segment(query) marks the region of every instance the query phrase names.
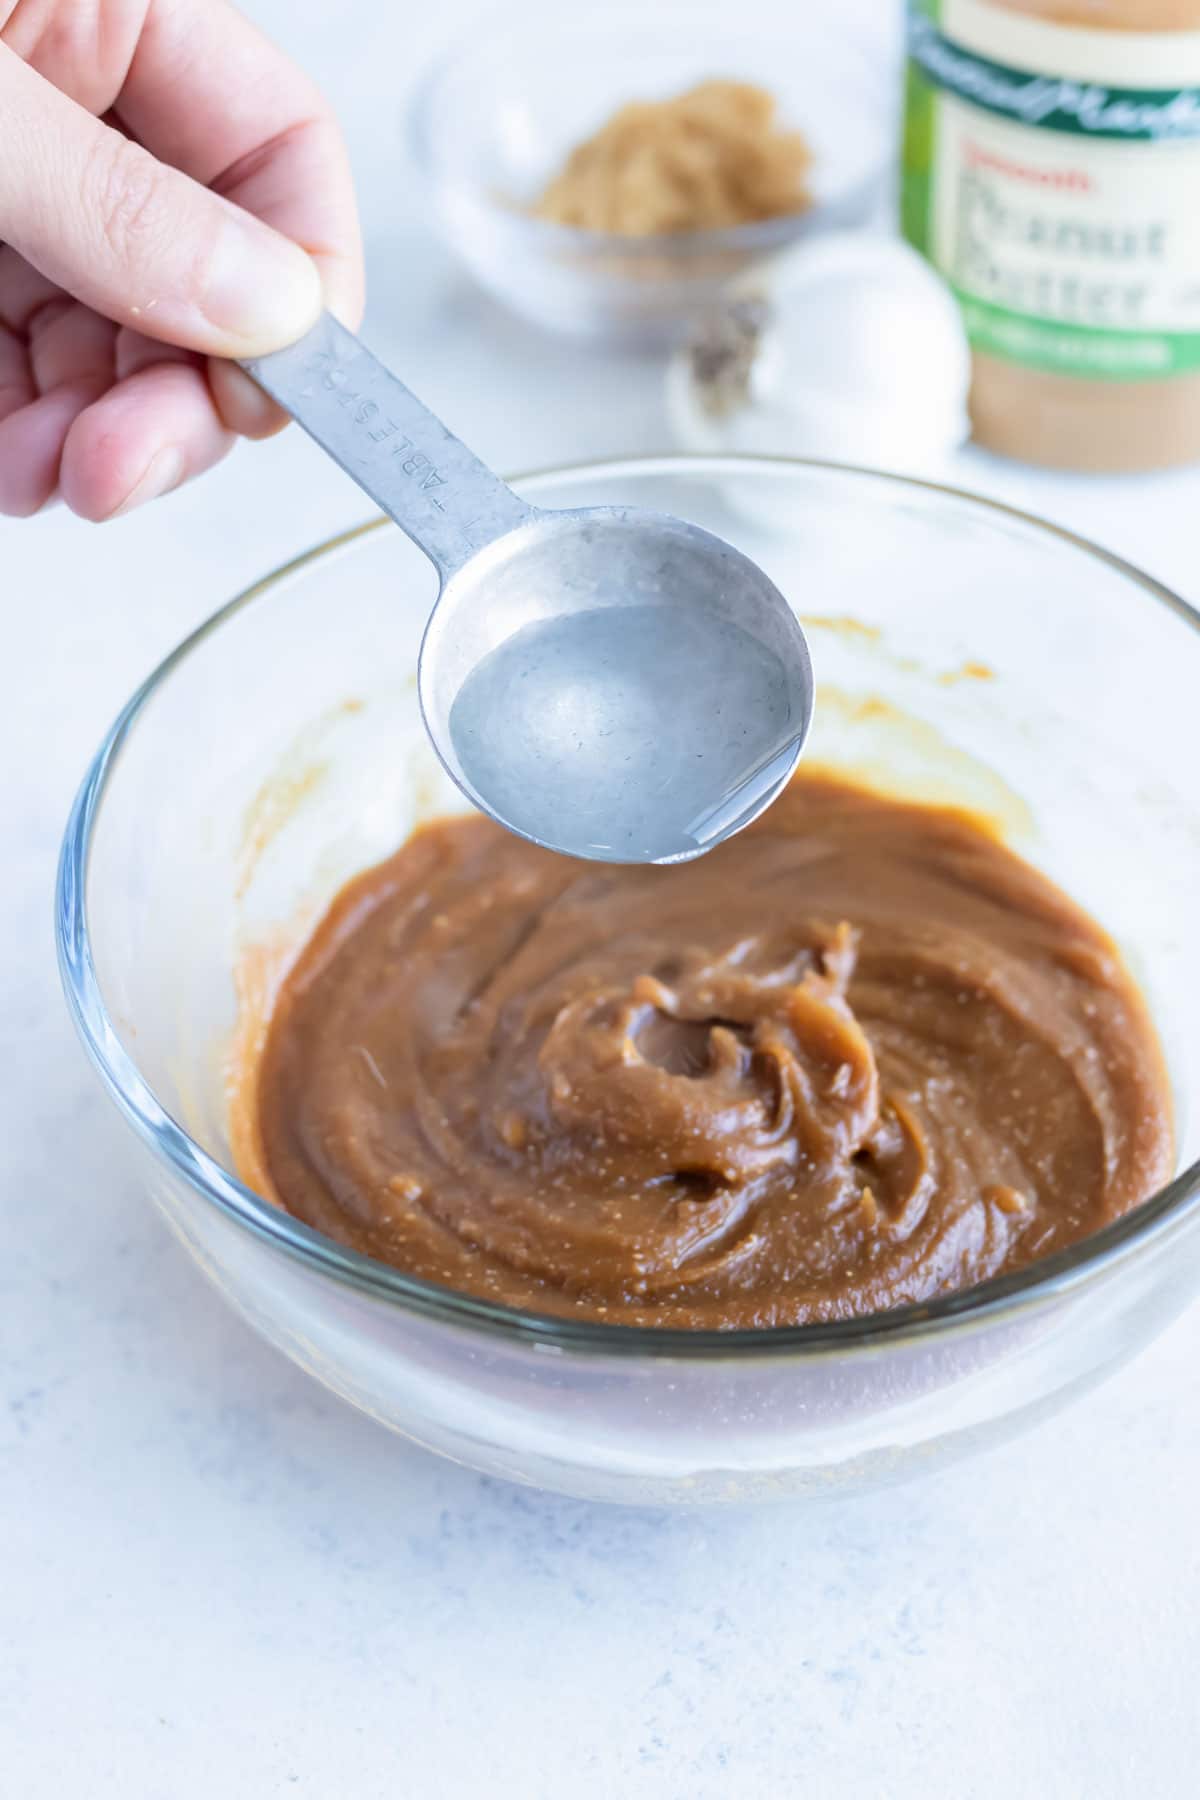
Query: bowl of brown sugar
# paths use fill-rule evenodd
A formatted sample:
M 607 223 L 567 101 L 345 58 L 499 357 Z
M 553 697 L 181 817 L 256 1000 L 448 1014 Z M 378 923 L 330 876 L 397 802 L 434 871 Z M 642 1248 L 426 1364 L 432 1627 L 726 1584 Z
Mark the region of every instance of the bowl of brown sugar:
M 517 313 L 560 333 L 604 343 L 649 346 L 672 341 L 710 303 L 723 283 L 807 237 L 864 224 L 880 204 L 894 124 L 889 64 L 877 41 L 858 41 L 830 12 L 799 8 L 782 23 L 777 9 L 758 3 L 736 9 L 668 3 L 534 12 L 485 28 L 434 66 L 416 90 L 410 121 L 411 147 L 443 236 L 481 286 Z

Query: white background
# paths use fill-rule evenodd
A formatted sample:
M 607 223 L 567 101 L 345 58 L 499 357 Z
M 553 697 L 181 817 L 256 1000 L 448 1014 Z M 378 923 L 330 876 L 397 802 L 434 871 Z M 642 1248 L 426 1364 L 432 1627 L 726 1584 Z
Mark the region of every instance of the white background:
M 1196 1309 L 1110 1385 L 1013 1445 L 924 1483 L 823 1510 L 687 1515 L 607 1510 L 518 1491 L 427 1458 L 326 1395 L 236 1321 L 174 1244 L 127 1172 L 123 1142 L 66 1023 L 54 973 L 50 921 L 53 862 L 70 795 L 104 727 L 134 684 L 195 621 L 280 559 L 365 514 L 358 493 L 293 432 L 140 515 L 96 530 L 58 513 L 0 525 L 3 664 L 0 922 L 0 1791 L 16 1800 L 212 1800 L 510 1795 L 706 1800 L 708 1796 L 1144 1797 L 1169 1800 L 1196 1792 L 1200 1721 L 1195 1688 L 1200 1567 Z M 463 0 L 421 9 L 407 0 L 255 0 L 249 9 L 326 82 L 346 120 L 360 180 L 372 282 L 368 335 L 480 451 L 510 469 L 667 443 L 656 365 L 576 352 L 500 315 L 465 284 L 427 234 L 396 124 L 411 73 L 479 8 Z M 1105 482 L 1041 476 L 968 454 L 961 476 L 1090 532 L 1200 598 L 1200 474 Z M 892 37 L 889 0 L 823 0 Z

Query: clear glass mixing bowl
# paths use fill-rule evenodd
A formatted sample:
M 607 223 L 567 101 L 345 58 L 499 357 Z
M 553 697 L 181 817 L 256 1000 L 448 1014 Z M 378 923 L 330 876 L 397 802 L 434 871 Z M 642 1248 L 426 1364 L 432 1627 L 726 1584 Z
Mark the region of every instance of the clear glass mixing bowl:
M 701 1502 L 834 1494 L 915 1473 L 1036 1419 L 1112 1369 L 1158 1332 L 1200 1286 L 1200 931 L 1200 791 L 1194 778 L 1200 615 L 1117 558 L 1008 509 L 911 480 L 802 462 L 676 457 L 553 471 L 518 484 L 543 504 L 635 503 L 682 513 L 732 538 L 762 563 L 808 619 L 819 695 L 810 756 L 906 794 L 978 808 L 1115 934 L 1141 980 L 1161 1032 L 1177 1099 L 1180 1174 L 1140 1209 L 1068 1252 L 960 1294 L 856 1323 L 731 1333 L 659 1332 L 517 1314 L 413 1279 L 349 1253 L 257 1197 L 231 1172 L 230 1047 L 253 1036 L 285 961 L 343 881 L 392 851 L 422 817 L 462 806 L 423 738 L 413 678 L 419 637 L 434 590 L 432 571 L 395 528 L 377 520 L 301 557 L 230 603 L 165 661 L 122 712 L 87 775 L 66 832 L 57 900 L 58 940 L 67 998 L 86 1047 L 132 1134 L 148 1191 L 215 1284 L 260 1331 L 335 1391 L 414 1441 L 493 1473 L 583 1496 L 644 1502 Z

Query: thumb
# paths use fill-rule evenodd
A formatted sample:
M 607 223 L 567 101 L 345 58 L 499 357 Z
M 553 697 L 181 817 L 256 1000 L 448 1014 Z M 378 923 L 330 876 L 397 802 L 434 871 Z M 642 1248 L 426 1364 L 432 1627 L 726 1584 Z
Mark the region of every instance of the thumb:
M 323 302 L 317 266 L 299 246 L 98 121 L 0 44 L 0 238 L 58 286 L 115 322 L 180 347 L 224 358 L 265 354 L 299 338 L 316 320 Z

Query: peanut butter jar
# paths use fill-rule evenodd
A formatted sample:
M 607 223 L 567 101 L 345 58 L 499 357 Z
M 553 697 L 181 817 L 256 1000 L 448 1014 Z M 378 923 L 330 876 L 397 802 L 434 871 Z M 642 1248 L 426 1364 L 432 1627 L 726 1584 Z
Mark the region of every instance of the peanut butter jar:
M 948 280 L 960 300 L 972 350 L 971 414 L 975 440 L 1000 453 L 1049 466 L 1090 471 L 1142 471 L 1200 460 L 1200 0 L 910 0 L 901 199 L 903 233 Z

